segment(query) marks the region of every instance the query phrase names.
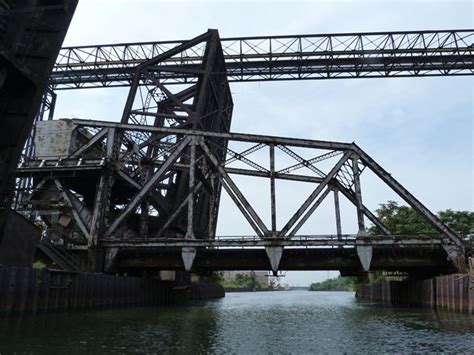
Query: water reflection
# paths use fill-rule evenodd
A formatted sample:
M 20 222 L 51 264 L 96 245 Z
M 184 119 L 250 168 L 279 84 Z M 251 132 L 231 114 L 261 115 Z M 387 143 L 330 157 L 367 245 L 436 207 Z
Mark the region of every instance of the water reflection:
M 2 319 L 0 323 L 0 353 L 15 352 L 53 353 L 80 352 L 102 353 L 106 352 L 171 353 L 277 353 L 404 352 L 471 352 L 474 347 L 474 317 L 452 312 L 438 312 L 426 309 L 384 307 L 373 303 L 363 303 L 355 300 L 352 293 L 291 291 L 287 292 L 229 294 L 225 299 L 183 307 L 118 309 L 45 315 Z

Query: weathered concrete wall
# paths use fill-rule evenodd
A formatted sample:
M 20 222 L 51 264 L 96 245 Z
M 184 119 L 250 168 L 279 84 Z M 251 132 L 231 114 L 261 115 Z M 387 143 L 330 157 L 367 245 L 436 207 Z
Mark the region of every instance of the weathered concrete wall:
M 426 280 L 387 281 L 383 281 L 375 284 L 361 286 L 357 291 L 356 298 L 364 299 L 396 305 L 419 306 L 463 312 L 474 314 L 474 274 L 452 274 L 454 275 L 441 276 Z
M 192 285 L 188 287 L 178 288 L 170 281 L 149 280 L 136 277 L 125 277 L 101 274 L 85 273 L 75 273 L 47 270 L 39 270 L 23 267 L 0 267 L 0 313 L 37 313 L 96 308 L 110 306 L 166 305 L 181 304 L 191 299 L 206 299 L 224 297 L 223 290 L 219 294 L 219 288 L 212 285 Z

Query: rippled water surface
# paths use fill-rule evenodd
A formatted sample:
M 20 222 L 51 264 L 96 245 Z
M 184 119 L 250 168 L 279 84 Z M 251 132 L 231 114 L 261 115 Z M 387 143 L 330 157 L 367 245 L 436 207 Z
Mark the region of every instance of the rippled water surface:
M 187 306 L 159 308 L 144 307 L 55 314 L 4 319 L 0 320 L 0 353 L 20 352 L 57 354 L 78 353 L 193 353 L 239 353 L 243 354 L 282 353 L 304 354 L 309 353 L 386 353 L 429 352 L 474 353 L 474 317 L 452 312 L 436 312 L 428 309 L 406 308 L 394 308 L 354 300 L 354 293 L 291 291 L 287 292 L 229 293 L 224 299 Z

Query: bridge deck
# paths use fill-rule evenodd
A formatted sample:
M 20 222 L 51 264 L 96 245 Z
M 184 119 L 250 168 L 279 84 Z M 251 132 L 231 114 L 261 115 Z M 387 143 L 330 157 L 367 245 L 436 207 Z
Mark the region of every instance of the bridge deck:
M 375 247 L 370 271 L 384 270 L 433 275 L 455 272 L 453 265 L 448 261 L 441 247 L 431 246 L 421 247 L 398 248 L 390 247 Z M 356 275 L 364 272 L 355 248 L 285 248 L 280 263 L 279 270 L 338 270 L 345 275 Z M 271 266 L 264 248 L 242 249 L 234 248 L 230 249 L 198 249 L 193 265 L 193 271 L 198 272 L 218 270 L 271 270 Z M 116 258 L 115 271 L 127 271 L 149 269 L 183 270 L 183 264 L 180 248 L 138 249 L 122 249 Z

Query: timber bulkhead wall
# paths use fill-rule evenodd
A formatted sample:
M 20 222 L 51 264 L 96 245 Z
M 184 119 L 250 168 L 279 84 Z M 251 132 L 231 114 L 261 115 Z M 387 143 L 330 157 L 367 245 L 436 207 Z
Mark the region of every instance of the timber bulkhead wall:
M 393 305 L 420 306 L 443 310 L 447 310 L 463 312 L 474 314 L 474 274 L 451 274 L 453 275 L 441 276 L 430 279 L 424 280 L 387 281 L 383 281 L 369 285 L 363 285 L 357 291 L 357 298 L 380 302 Z

